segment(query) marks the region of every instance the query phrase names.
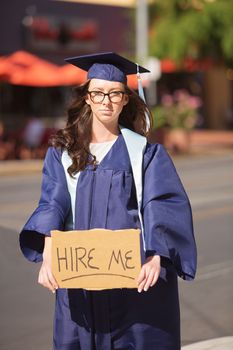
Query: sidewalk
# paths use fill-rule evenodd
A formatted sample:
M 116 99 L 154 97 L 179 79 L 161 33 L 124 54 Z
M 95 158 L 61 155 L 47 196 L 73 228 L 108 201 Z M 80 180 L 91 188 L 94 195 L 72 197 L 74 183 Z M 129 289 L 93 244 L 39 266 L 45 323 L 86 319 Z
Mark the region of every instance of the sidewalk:
M 193 130 L 191 137 L 191 149 L 190 154 L 181 156 L 193 156 L 198 157 L 196 156 L 216 155 L 231 152 L 229 153 L 233 153 L 233 131 L 219 131 L 197 130 Z M 9 161 L 0 161 L 0 176 L 5 176 L 17 174 L 40 173 L 42 169 L 43 161 L 41 160 L 11 160 Z M 176 155 L 173 156 L 176 157 Z
M 13 175 L 11 176 L 23 174 L 40 173 L 42 169 L 43 164 L 43 160 L 9 160 L 5 161 L 0 161 L 0 176 L 6 176 Z
M 194 130 L 191 135 L 191 153 L 203 154 L 214 153 L 231 152 L 233 152 L 233 131 L 229 131 L 199 130 Z
M 200 342 L 186 346 L 182 347 L 182 350 L 232 350 L 233 348 L 233 336 L 229 336 L 231 337 L 225 337 L 214 339 L 207 340 L 202 342 Z

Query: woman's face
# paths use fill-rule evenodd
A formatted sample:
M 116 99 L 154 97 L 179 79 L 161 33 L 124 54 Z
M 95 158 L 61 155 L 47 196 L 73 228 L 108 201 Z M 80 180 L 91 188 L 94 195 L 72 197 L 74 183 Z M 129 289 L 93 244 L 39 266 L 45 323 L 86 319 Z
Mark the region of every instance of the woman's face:
M 123 108 L 128 102 L 128 95 L 124 94 L 125 91 L 124 84 L 118 82 L 114 82 L 98 79 L 92 79 L 90 82 L 88 92 L 86 99 L 86 103 L 89 104 L 93 113 L 93 121 L 97 121 L 103 124 L 108 125 L 113 125 L 118 123 L 119 116 Z M 109 95 L 103 95 L 105 94 L 111 94 Z

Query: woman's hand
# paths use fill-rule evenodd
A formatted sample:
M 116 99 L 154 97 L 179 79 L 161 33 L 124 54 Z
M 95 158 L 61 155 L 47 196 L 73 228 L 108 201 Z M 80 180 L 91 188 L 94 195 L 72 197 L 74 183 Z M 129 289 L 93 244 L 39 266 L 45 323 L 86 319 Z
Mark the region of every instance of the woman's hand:
M 38 279 L 38 283 L 42 285 L 46 288 L 47 288 L 54 293 L 55 293 L 55 291 L 58 287 L 58 285 L 52 273 L 51 266 L 51 242 L 52 244 L 51 237 L 45 237 L 45 242 L 43 254 L 43 260 L 39 273 Z
M 160 256 L 156 255 L 147 258 L 141 269 L 137 282 L 138 282 L 138 290 L 139 294 L 142 290 L 146 291 L 156 283 L 160 273 L 161 268 L 160 263 Z

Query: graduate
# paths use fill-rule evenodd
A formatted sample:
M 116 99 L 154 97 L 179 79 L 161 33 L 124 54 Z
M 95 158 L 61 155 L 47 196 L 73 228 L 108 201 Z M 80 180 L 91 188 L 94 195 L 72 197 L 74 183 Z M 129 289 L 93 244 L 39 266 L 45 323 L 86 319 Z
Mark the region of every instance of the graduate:
M 189 201 L 172 161 L 163 146 L 159 144 L 148 144 L 146 137 L 151 116 L 145 101 L 127 86 L 127 75 L 148 70 L 114 53 L 105 53 L 69 58 L 68 62 L 87 71 L 87 81 L 82 85 L 75 88 L 73 100 L 68 110 L 68 117 L 66 127 L 58 131 L 52 140 L 52 145 L 48 150 L 44 162 L 41 195 L 38 206 L 25 225 L 20 235 L 20 246 L 26 258 L 34 262 L 42 262 L 37 282 L 56 294 L 53 347 L 56 350 L 180 350 L 180 319 L 177 280 L 178 276 L 185 280 L 191 280 L 195 277 L 196 263 L 196 247 L 193 232 L 192 215 Z M 51 271 L 51 230 L 88 230 L 93 228 L 118 229 L 140 229 L 142 234 L 142 265 L 137 289 L 116 289 L 97 291 L 89 291 L 82 289 L 60 289 Z

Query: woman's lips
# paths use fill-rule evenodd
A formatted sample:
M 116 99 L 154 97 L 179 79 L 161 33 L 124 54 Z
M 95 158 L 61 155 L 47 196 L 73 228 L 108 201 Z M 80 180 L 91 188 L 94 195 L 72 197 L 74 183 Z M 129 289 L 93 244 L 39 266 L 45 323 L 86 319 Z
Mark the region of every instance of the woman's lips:
M 106 114 L 111 114 L 113 112 L 110 110 L 101 110 L 101 113 Z

